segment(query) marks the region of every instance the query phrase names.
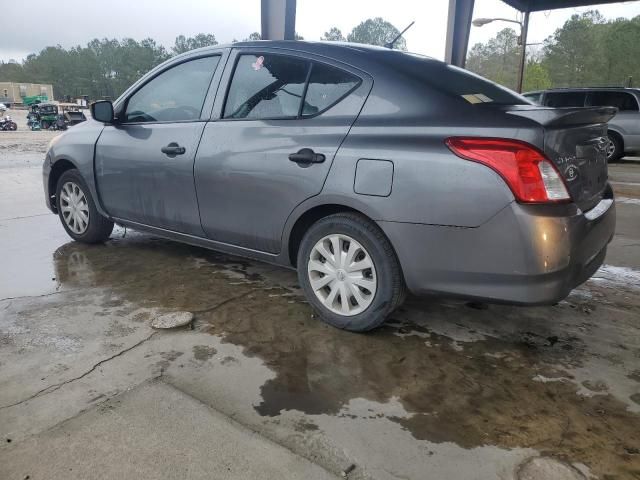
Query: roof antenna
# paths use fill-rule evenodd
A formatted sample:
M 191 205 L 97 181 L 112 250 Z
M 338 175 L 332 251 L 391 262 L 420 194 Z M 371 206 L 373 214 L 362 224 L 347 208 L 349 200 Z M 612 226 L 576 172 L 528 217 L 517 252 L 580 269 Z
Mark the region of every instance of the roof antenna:
M 412 27 L 415 22 L 416 21 L 412 21 L 406 28 L 395 37 L 392 41 L 385 43 L 384 47 L 391 49 L 393 49 L 394 45 L 403 35 L 410 27 Z

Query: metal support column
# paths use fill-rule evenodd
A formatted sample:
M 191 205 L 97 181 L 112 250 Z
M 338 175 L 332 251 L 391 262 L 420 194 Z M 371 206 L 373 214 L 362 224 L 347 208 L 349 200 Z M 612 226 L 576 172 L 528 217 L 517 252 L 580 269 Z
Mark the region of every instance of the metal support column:
M 530 12 L 527 9 L 524 13 L 524 17 L 521 29 L 521 34 L 520 38 L 521 44 L 521 50 L 520 63 L 518 71 L 517 91 L 522 94 L 523 86 L 524 73 L 526 65 L 526 52 L 528 31 L 529 19 Z
M 474 0 L 449 0 L 449 6 L 445 54 L 445 62 L 462 67 L 465 65 L 469 36 L 474 5 Z
M 261 0 L 261 38 L 264 40 L 295 40 L 295 34 L 296 0 Z

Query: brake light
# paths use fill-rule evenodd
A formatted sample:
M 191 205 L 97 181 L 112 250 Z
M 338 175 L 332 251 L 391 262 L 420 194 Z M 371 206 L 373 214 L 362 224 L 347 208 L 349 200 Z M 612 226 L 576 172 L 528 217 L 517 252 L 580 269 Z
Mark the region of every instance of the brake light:
M 533 146 L 525 142 L 509 139 L 465 137 L 452 137 L 445 140 L 446 145 L 459 157 L 486 165 L 498 173 L 505 181 L 518 201 L 524 203 L 543 203 L 566 202 L 571 200 L 566 187 L 557 169 L 542 152 Z

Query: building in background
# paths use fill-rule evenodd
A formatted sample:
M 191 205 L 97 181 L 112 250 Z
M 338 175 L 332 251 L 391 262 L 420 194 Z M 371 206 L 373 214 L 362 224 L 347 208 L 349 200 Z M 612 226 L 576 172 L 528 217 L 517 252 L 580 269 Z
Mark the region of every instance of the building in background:
M 21 106 L 33 103 L 34 98 L 40 101 L 51 101 L 54 99 L 53 92 L 53 88 L 51 84 L 41 84 L 14 82 L 4 82 L 0 81 L 0 102 L 8 106 Z

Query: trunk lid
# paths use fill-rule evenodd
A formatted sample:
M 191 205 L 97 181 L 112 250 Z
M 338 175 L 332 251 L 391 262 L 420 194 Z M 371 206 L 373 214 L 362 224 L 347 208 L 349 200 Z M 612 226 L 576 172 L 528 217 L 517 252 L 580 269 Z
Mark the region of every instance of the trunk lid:
M 544 130 L 544 153 L 555 164 L 563 178 L 572 199 L 582 211 L 587 211 L 594 207 L 602 198 L 607 184 L 608 174 L 606 154 L 607 138 L 607 121 L 616 114 L 617 109 L 610 107 L 572 108 L 551 108 L 524 106 L 510 108 L 508 113 L 530 119 L 540 124 Z

